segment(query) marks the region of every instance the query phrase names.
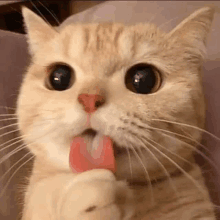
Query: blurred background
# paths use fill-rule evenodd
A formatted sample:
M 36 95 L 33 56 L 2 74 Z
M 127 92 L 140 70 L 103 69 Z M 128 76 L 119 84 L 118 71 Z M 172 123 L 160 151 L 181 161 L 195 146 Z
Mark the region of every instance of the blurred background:
M 57 25 L 63 21 L 68 17 L 73 14 L 75 14 L 85 10 L 86 9 L 96 5 L 104 1 L 85 1 L 63 0 L 26 0 L 6 1 L 0 1 L 0 30 L 6 30 L 24 34 L 23 23 L 22 25 L 21 4 L 29 8 L 33 11 L 41 16 L 43 15 L 48 22 L 53 25 Z

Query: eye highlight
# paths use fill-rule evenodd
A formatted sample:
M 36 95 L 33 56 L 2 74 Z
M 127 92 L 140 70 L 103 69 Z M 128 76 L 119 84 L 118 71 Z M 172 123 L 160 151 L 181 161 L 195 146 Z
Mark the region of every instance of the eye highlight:
M 128 70 L 126 74 L 125 81 L 126 88 L 135 93 L 143 94 L 147 94 L 155 92 L 159 89 L 159 87 L 161 84 L 161 77 L 158 71 L 152 66 L 147 64 L 141 63 L 133 66 Z
M 49 76 L 47 80 L 47 87 L 52 90 L 62 91 L 68 89 L 73 83 L 75 78 L 74 71 L 72 68 L 65 64 L 57 64 L 52 66 L 51 65 L 48 69 L 49 73 Z

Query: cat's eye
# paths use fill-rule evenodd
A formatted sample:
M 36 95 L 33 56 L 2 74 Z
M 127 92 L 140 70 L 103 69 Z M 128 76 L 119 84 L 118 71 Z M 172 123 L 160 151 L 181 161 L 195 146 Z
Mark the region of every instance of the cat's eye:
M 73 84 L 74 78 L 74 70 L 70 67 L 68 65 L 62 64 L 57 64 L 48 68 L 49 74 L 47 85 L 49 89 L 53 89 L 55 90 L 62 91 L 68 89 Z
M 125 84 L 128 89 L 133 92 L 141 94 L 146 94 L 155 92 L 158 90 L 161 83 L 161 77 L 159 73 L 156 69 L 156 68 L 150 65 L 142 63 L 132 66 L 128 71 L 127 71 L 125 79 Z

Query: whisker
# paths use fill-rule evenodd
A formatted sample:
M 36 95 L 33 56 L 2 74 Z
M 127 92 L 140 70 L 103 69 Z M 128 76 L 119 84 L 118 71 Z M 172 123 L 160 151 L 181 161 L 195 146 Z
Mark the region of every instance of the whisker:
M 18 125 L 18 123 L 14 123 L 6 126 L 1 127 L 0 130 L 7 129 L 5 128 L 11 127 L 17 125 Z
M 166 148 L 160 144 L 156 142 L 151 139 L 149 139 L 145 137 L 142 138 L 149 140 L 150 141 L 151 141 L 165 150 L 177 157 L 182 160 L 188 164 L 192 166 L 193 166 L 195 165 L 184 158 L 175 153 L 170 150 Z
M 171 177 L 170 174 L 162 163 L 155 155 L 146 145 L 145 147 L 145 144 L 141 137 L 137 136 L 136 135 L 136 139 L 142 142 L 142 145 L 140 145 L 144 147 L 144 149 L 145 149 L 150 153 L 155 160 L 161 167 L 165 174 L 168 178 L 171 185 L 176 195 L 176 197 L 180 197 L 178 195 L 177 189 L 173 182 Z M 145 140 L 148 144 L 152 146 L 152 144 Z
M 155 201 L 153 191 L 152 183 L 151 183 L 149 174 L 144 164 L 143 163 L 143 162 L 138 154 L 135 150 L 133 146 L 129 144 L 131 148 L 132 149 L 139 160 L 145 172 L 147 179 L 148 183 L 149 181 L 150 188 L 149 186 L 151 197 L 151 201 L 153 206 L 155 203 Z
M 16 129 L 2 134 L 1 133 L 0 138 L 9 134 L 11 134 L 11 133 L 20 131 L 20 129 Z M 44 123 L 45 121 L 49 121 L 54 118 L 51 118 L 53 117 L 47 119 L 43 119 L 45 120 L 41 123 Z M 41 124 L 37 124 L 36 126 L 41 126 Z M 4 127 L 0 128 L 0 130 L 4 128 L 5 128 L 7 127 Z M 17 125 L 20 123 L 16 123 Z M 10 126 L 12 126 L 11 124 Z M 2 146 L 1 144 L 0 146 Z
M 9 114 L 0 114 L 0 117 L 11 116 L 17 116 L 17 114 L 7 113 Z
M 164 129 L 154 127 L 150 126 L 149 126 L 145 128 L 148 129 L 152 129 L 168 133 L 173 134 L 177 136 L 182 137 L 184 138 L 195 142 L 205 150 L 209 152 L 210 154 L 211 152 L 207 147 L 195 140 L 189 137 L 175 132 L 166 130 Z
M 37 1 L 51 14 L 51 15 L 55 20 L 56 21 L 59 26 L 60 24 L 60 23 L 56 16 L 43 4 L 42 5 L 41 1 Z
M 21 139 L 17 141 L 12 143 L 13 144 L 8 145 L 5 147 L 0 149 L 0 152 L 6 149 L 7 149 L 12 146 L 18 143 L 23 141 L 23 139 L 19 137 Z
M 188 133 L 182 128 L 181 127 L 182 132 L 188 137 L 192 139 L 196 144 L 197 142 L 197 145 L 201 146 L 201 147 L 210 153 L 212 152 L 207 148 L 207 147 L 203 145 L 198 141 L 193 138 L 192 135 L 191 135 Z
M 0 163 L 0 164 L 2 163 L 13 155 L 22 150 L 23 149 L 24 149 L 28 146 L 29 146 L 37 141 L 34 141 L 36 140 L 43 137 L 48 134 L 51 130 L 47 130 L 49 131 L 47 132 L 43 135 L 37 138 L 36 139 L 27 145 L 25 143 L 19 146 L 12 151 L 1 158 Z M 23 141 L 21 140 L 20 140 L 15 143 L 17 143 Z M 4 149 L 8 148 L 10 146 L 6 146 Z M 12 145 L 16 144 L 14 143 L 12 144 L 10 145 Z
M 187 137 L 187 136 L 179 134 L 175 132 L 173 132 L 163 129 L 157 128 L 150 126 L 146 127 L 149 129 L 152 129 L 160 132 L 161 130 L 162 132 L 162 134 L 171 138 L 175 138 L 174 139 L 183 143 L 188 146 L 206 159 L 217 171 L 218 173 L 219 171 L 219 170 L 217 166 L 212 162 L 214 161 L 212 161 L 202 152 L 195 147 L 190 144 L 170 135 L 165 134 L 165 133 L 169 133 L 182 137 L 186 137 L 184 138 L 191 139 Z M 204 145 L 200 144 L 202 146 L 206 148 L 203 148 L 210 152 Z
M 150 19 L 150 20 L 146 22 L 150 23 L 154 20 L 157 15 L 158 14 L 153 14 L 153 15 Z
M 33 156 L 31 157 L 25 162 L 17 168 L 7 182 L 0 195 L 0 199 L 2 197 L 5 192 L 5 191 L 11 180 L 20 168 L 24 166 L 24 165 L 35 157 L 36 156 Z
M 22 150 L 26 148 L 26 146 L 27 145 L 23 144 L 19 146 L 9 153 L 3 156 L 0 161 L 0 164 L 7 160 L 8 159 L 13 155 Z
M 14 154 L 21 150 L 25 148 L 27 148 L 27 146 L 29 146 L 34 143 L 36 143 L 36 141 L 34 141 L 32 142 L 27 145 L 25 144 L 21 145 L 13 151 L 8 154 L 4 157 L 2 158 L 0 163 L 2 163 L 5 158 L 7 159 Z M 16 169 L 12 175 L 7 182 L 0 195 L 0 199 L 1 198 L 5 191 L 5 190 L 13 177 L 19 169 L 23 166 L 28 162 L 34 158 L 36 156 L 34 155 L 30 158 Z M 53 130 L 54 130 L 54 129 L 51 128 L 47 130 L 49 131 L 47 132 L 43 135 L 39 137 L 36 138 L 35 140 L 36 140 L 43 137 Z M 59 128 L 56 128 L 55 131 L 57 129 Z
M 129 164 L 131 176 L 131 178 L 132 180 L 133 176 L 132 173 L 133 175 L 132 171 L 131 158 L 130 152 L 129 151 L 127 147 L 126 148 L 129 160 Z
M 168 160 L 180 170 L 188 179 L 192 181 L 199 190 L 204 196 L 206 195 L 204 189 L 202 189 L 202 188 L 194 178 L 190 175 L 181 167 L 174 161 L 165 154 L 156 148 L 156 147 L 152 145 L 150 146 L 154 149 L 164 157 Z
M 195 147 L 194 147 L 191 145 L 177 138 L 163 133 L 163 135 L 164 135 L 170 138 L 174 138 L 176 140 L 181 142 L 185 144 L 189 147 L 195 151 L 208 161 L 210 164 L 211 165 L 215 168 L 218 173 L 219 173 L 219 169 L 215 163 L 208 158 L 205 154 Z
M 0 106 L 0 108 L 4 108 L 8 110 L 8 109 L 12 110 L 16 110 L 16 108 L 5 106 Z
M 17 120 L 19 118 L 8 118 L 4 119 L 1 119 L 0 122 L 12 120 Z
M 36 6 L 32 0 L 30 0 L 31 3 L 36 10 L 41 16 L 45 21 L 46 22 L 51 26 L 50 24 L 45 17 Z
M 19 137 L 14 138 L 7 141 L 1 144 L 0 147 L 1 147 L 9 143 L 15 141 L 13 140 L 22 139 L 23 136 L 19 136 Z M 0 150 L 1 152 L 1 148 Z
M 9 170 L 7 170 L 7 173 L 6 171 L 0 179 L 0 183 L 8 173 L 21 161 L 28 155 L 33 153 L 29 152 L 26 154 L 20 159 L 12 166 L 11 166 Z
M 168 24 L 173 21 L 179 18 L 179 16 L 178 16 L 174 18 L 173 18 L 166 22 L 161 24 L 161 25 L 158 26 L 158 28 L 164 27 L 163 26 Z
M 165 122 L 171 123 L 179 125 L 181 125 L 192 128 L 196 129 L 202 132 L 206 132 L 204 133 L 208 134 L 217 140 L 220 141 L 220 138 L 205 130 L 195 126 L 183 123 L 170 121 L 169 120 L 159 119 L 152 119 L 150 120 Z
M 0 138 L 9 134 L 20 131 L 20 129 L 17 129 L 10 131 L 2 134 L 1 136 L 0 134 Z
M 176 132 L 174 132 L 167 130 L 159 128 L 154 127 L 147 125 L 140 120 L 139 122 L 140 122 L 141 127 L 147 130 L 154 129 L 155 129 L 166 132 L 167 133 L 173 134 L 177 136 L 182 137 L 188 140 L 190 140 L 196 143 L 200 146 L 205 150 L 210 153 L 212 152 L 206 147 L 206 146 L 194 139 L 189 137 L 190 136 L 183 135 Z M 156 120 L 160 121 L 160 119 L 150 119 L 152 120 Z M 200 129 L 203 131 L 206 131 L 202 129 Z M 172 123 L 171 120 L 170 123 Z

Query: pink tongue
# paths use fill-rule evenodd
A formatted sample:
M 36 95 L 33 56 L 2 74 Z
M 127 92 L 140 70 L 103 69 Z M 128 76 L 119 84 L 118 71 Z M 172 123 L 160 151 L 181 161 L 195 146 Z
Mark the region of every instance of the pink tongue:
M 87 150 L 87 146 L 86 142 L 83 137 L 75 137 L 73 141 L 70 148 L 69 162 L 71 168 L 74 173 L 77 173 L 93 169 L 106 169 L 110 170 L 114 173 L 116 171 L 114 154 L 112 141 L 109 137 L 105 136 L 101 136 L 103 137 L 99 138 L 99 142 L 98 146 L 96 150 L 92 152 L 92 157 L 91 155 Z

